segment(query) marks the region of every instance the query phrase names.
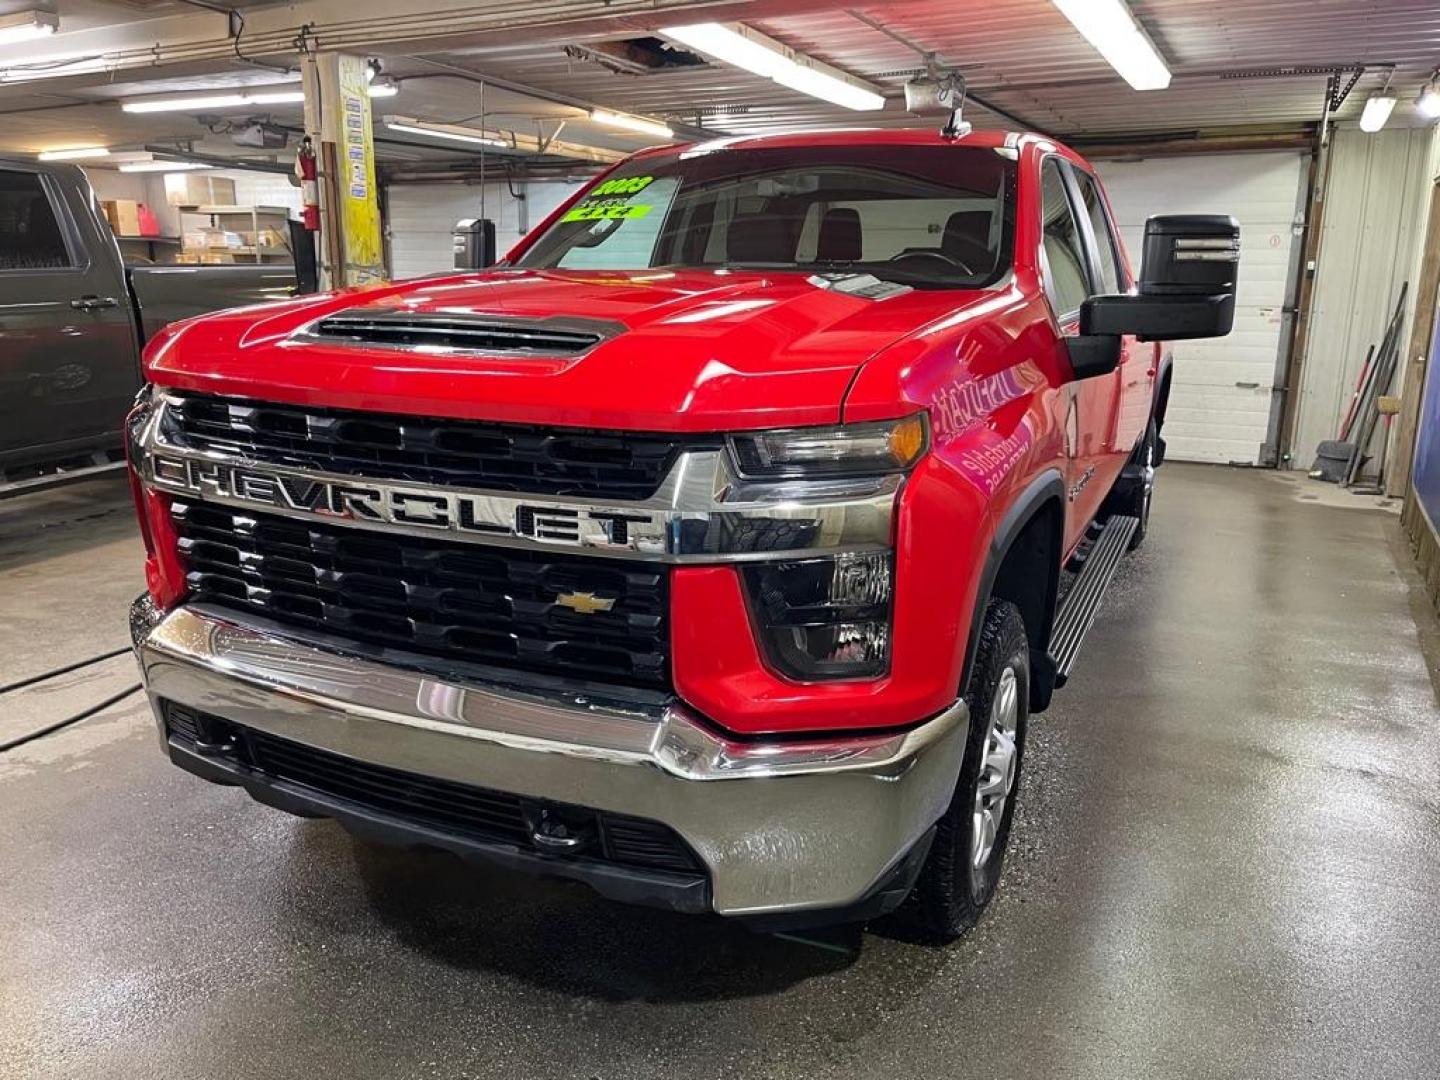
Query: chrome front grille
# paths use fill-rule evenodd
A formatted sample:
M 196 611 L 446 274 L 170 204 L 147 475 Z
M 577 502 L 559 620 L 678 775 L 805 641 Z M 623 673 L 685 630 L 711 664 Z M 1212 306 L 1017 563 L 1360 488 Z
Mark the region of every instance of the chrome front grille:
M 277 622 L 425 655 L 606 683 L 665 689 L 670 686 L 668 572 L 666 566 L 524 551 L 367 531 L 175 498 L 170 508 L 191 600 L 268 617 Z
M 551 428 L 289 405 L 203 395 L 166 395 L 170 403 L 161 418 L 161 433 L 172 446 L 235 456 L 251 462 L 439 486 L 455 486 L 568 497 L 630 501 L 652 497 L 682 449 L 718 446 L 718 440 L 668 435 Z

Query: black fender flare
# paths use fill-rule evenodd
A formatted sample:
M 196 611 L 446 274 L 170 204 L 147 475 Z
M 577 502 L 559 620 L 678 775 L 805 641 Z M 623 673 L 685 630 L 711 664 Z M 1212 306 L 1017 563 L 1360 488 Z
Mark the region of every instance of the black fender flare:
M 985 613 L 999 569 L 1015 540 L 1051 498 L 1059 502 L 1063 518 L 1066 490 L 1064 476 L 1059 468 L 1050 467 L 1030 481 L 1010 505 L 994 530 L 982 569 L 968 631 L 960 685 L 961 697 L 966 694 Z M 1054 683 L 1053 666 L 1048 657 L 1048 640 L 1041 642 L 1031 642 L 1032 675 L 1032 706 L 1037 712 L 1047 704 Z M 1049 594 L 1046 606 L 1049 616 L 1047 623 L 1052 625 L 1059 581 L 1060 561 L 1058 557 L 1049 584 Z
M 1166 381 L 1172 377 L 1173 367 L 1173 355 L 1168 349 L 1164 349 L 1156 369 L 1155 381 L 1152 390 L 1152 398 L 1151 415 L 1157 419 L 1157 430 L 1160 426 L 1160 411 L 1162 404 L 1161 396 L 1165 391 Z M 1168 404 L 1168 400 L 1163 404 Z

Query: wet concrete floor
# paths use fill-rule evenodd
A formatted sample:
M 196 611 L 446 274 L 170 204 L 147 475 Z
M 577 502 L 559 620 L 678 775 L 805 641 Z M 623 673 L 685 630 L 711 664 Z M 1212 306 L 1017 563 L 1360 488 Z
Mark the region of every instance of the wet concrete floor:
M 292 819 L 168 766 L 138 696 L 64 731 L 0 755 L 0 1077 L 11 1078 L 600 1078 L 1112 1078 L 1435 1077 L 1440 1067 L 1440 714 L 1421 643 L 1435 639 L 1434 617 L 1413 595 L 1392 515 L 1307 500 L 1308 480 L 1173 464 L 1162 470 L 1151 536 L 1113 588 L 1072 681 L 1033 725 L 1019 819 L 998 900 L 975 933 L 945 950 L 913 944 L 884 929 L 831 936 L 819 945 L 764 936 L 723 923 L 612 905 L 577 887 L 480 874 L 447 858 L 356 843 L 332 823 Z M 0 684 L 124 644 L 124 603 L 142 587 L 123 483 L 99 482 L 0 505 Z M 135 680 L 127 656 L 0 699 L 0 743 L 108 696 Z

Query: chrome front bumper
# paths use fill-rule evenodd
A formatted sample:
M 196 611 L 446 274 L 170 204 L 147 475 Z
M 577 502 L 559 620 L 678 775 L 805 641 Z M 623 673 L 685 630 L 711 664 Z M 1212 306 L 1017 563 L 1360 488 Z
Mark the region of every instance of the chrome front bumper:
M 608 700 L 567 690 L 539 690 L 465 674 L 442 676 L 346 652 L 344 644 L 194 604 L 148 620 L 141 600 L 131 618 L 137 654 L 165 744 L 169 745 L 159 707 L 165 700 L 215 715 L 236 724 L 368 763 L 492 790 L 663 822 L 688 842 L 708 870 L 711 908 L 723 915 L 761 916 L 853 907 L 880 888 L 944 813 L 958 776 L 969 721 L 963 701 L 906 733 L 805 741 L 738 741 L 726 740 L 674 701 Z

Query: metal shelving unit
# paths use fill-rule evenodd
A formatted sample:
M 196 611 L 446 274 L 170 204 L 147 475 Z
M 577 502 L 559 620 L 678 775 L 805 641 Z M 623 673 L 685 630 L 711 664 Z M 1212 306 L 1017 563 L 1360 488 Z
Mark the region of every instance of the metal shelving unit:
M 116 234 L 116 239 L 120 244 L 123 252 L 143 245 L 147 257 L 152 263 L 160 261 L 156 247 L 179 248 L 182 243 L 182 237 L 137 235 L 131 236 Z
M 291 211 L 289 207 L 275 206 L 202 205 L 196 207 L 180 208 L 182 236 L 185 231 L 184 221 L 187 216 L 204 216 L 210 219 L 210 227 L 228 232 L 247 232 L 257 239 L 262 229 L 271 227 L 283 240 L 288 237 L 288 221 Z M 253 258 L 257 263 L 269 259 L 289 260 L 293 256 L 285 245 L 273 248 L 253 244 L 248 246 L 208 249 L 238 257 Z M 237 218 L 242 222 L 238 227 L 233 223 Z

